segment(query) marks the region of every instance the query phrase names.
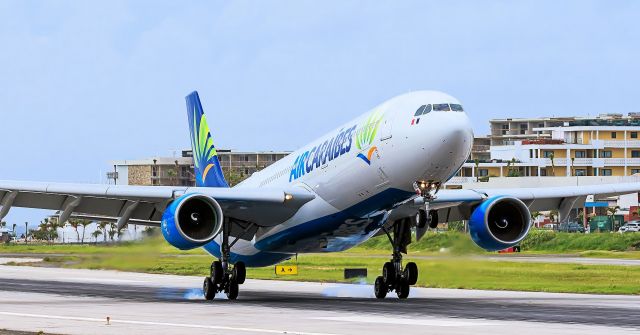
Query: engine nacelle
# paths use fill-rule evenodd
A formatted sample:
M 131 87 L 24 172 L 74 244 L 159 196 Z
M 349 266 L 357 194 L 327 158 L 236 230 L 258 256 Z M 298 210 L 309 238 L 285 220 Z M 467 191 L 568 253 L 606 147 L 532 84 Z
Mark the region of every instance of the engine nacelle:
M 163 214 L 161 228 L 163 235 L 167 242 L 179 249 L 186 250 L 202 246 L 212 241 L 222 228 L 223 220 L 223 214 L 220 206 L 216 200 L 210 196 L 199 194 L 189 194 L 179 197 L 168 205 Z
M 520 200 L 516 198 L 505 196 L 497 196 L 488 199 L 481 203 L 473 212 L 469 221 L 469 228 L 473 241 L 482 248 L 489 251 L 496 251 L 511 247 L 516 245 L 524 239 L 528 233 L 530 228 L 530 212 L 527 206 Z

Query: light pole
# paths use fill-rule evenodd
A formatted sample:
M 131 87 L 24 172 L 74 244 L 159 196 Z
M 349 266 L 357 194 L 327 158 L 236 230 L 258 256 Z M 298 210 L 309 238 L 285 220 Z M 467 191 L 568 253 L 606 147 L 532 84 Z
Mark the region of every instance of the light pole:
M 28 222 L 25 222 L 25 244 L 27 244 L 28 238 Z

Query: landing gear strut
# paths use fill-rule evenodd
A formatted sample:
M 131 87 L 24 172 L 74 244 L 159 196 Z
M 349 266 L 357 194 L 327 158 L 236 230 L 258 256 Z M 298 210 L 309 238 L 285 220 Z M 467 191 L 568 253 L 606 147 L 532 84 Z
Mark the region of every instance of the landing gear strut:
M 399 299 L 405 299 L 409 296 L 410 286 L 416 284 L 418 277 L 418 269 L 416 264 L 412 262 L 407 263 L 405 267 L 402 266 L 402 253 L 407 253 L 407 246 L 411 241 L 411 224 L 409 219 L 404 219 L 396 222 L 393 226 L 393 237 L 386 229 L 384 230 L 388 237 L 393 247 L 392 259 L 384 264 L 383 268 L 382 275 L 376 278 L 374 289 L 375 296 L 380 299 L 385 298 L 388 292 L 395 291 Z
M 221 250 L 221 260 L 217 260 L 211 263 L 210 275 L 204 279 L 203 288 L 204 296 L 206 300 L 213 300 L 216 294 L 220 292 L 225 292 L 229 300 L 234 300 L 238 297 L 239 291 L 239 285 L 244 283 L 246 278 L 246 268 L 244 262 L 238 262 L 234 265 L 229 264 L 230 250 L 234 243 L 229 244 L 229 221 L 225 219 L 223 223 Z

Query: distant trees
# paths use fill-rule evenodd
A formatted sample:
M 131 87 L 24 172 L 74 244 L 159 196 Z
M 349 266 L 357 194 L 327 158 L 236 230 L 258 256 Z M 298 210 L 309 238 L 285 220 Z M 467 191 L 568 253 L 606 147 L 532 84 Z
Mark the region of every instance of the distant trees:
M 32 238 L 39 240 L 43 240 L 49 242 L 47 243 L 52 243 L 59 236 L 57 230 L 59 227 L 58 220 L 55 218 L 44 218 L 40 223 L 37 228 L 30 231 Z

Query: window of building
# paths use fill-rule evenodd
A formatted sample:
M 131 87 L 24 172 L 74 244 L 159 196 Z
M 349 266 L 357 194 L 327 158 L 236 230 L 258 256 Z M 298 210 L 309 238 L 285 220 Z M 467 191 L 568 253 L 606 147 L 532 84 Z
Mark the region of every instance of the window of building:
M 612 139 L 616 139 L 617 137 L 617 132 L 611 132 L 611 137 Z
M 631 153 L 631 157 L 634 158 L 640 158 L 640 150 L 632 150 Z
M 586 152 L 584 151 L 576 151 L 575 154 L 575 158 L 585 158 L 586 156 Z
M 489 175 L 488 170 L 489 169 L 480 169 L 479 168 L 478 173 L 480 177 L 485 177 Z
M 249 161 L 249 155 L 244 155 L 244 161 L 247 162 Z
M 508 130 L 509 128 L 508 124 L 502 124 L 501 129 L 504 130 Z
M 601 176 L 612 176 L 612 170 L 610 169 L 601 169 Z
M 553 151 L 544 151 L 543 153 L 543 157 L 546 158 L 550 158 L 554 155 Z
M 426 105 L 422 105 L 422 107 L 421 105 L 415 113 L 414 116 L 418 116 L 422 115 L 423 112 L 426 107 Z
M 632 167 L 631 172 L 632 176 L 634 174 L 640 174 L 640 169 L 633 169 Z
M 154 166 L 156 165 L 152 166 L 152 175 L 153 177 L 157 177 L 158 176 L 158 172 L 159 170 L 158 166 Z
M 600 153 L 600 157 L 603 158 L 611 158 L 612 156 L 612 151 L 607 150 L 605 151 L 601 151 Z
M 187 166 L 181 166 L 181 176 L 184 177 L 188 177 L 189 175 L 189 167 Z
M 433 106 L 433 110 L 436 111 L 449 111 L 451 110 L 449 104 L 434 104 Z
M 638 137 L 638 133 L 636 132 L 631 132 L 630 135 L 631 138 L 637 139 Z
M 576 169 L 575 171 L 575 175 L 578 176 L 586 176 L 586 169 Z
M 459 104 L 450 104 L 451 110 L 456 111 L 462 112 L 463 111 L 463 107 Z

